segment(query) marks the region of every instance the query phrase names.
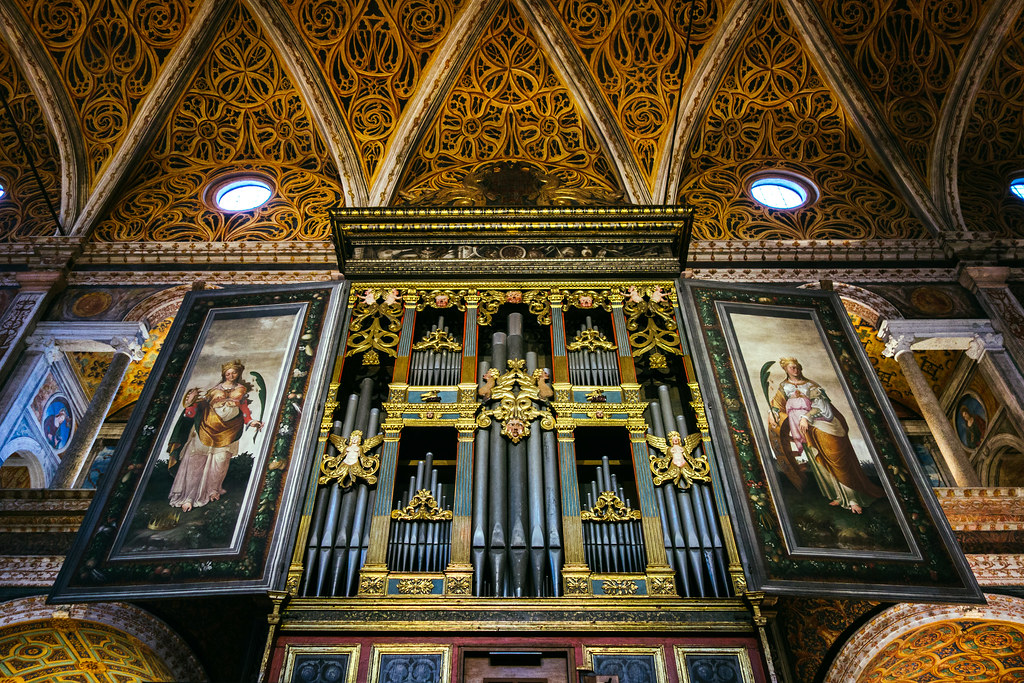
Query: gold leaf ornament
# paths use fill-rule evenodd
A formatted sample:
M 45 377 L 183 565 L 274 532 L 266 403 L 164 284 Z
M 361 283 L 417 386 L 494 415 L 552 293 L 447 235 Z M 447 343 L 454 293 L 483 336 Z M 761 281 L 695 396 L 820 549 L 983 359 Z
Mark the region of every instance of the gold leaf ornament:
M 369 484 L 374 484 L 377 480 L 376 473 L 380 466 L 380 457 L 369 453 L 383 441 L 385 435 L 381 434 L 364 440 L 361 430 L 353 430 L 347 440 L 336 434 L 327 435 L 329 442 L 338 452 L 334 455 L 325 452 L 320 465 L 321 475 L 318 480 L 319 484 L 327 484 L 335 480 L 341 488 L 346 488 L 354 484 L 357 479 L 362 479 Z
M 710 482 L 710 466 L 705 455 L 694 456 L 693 452 L 701 442 L 702 436 L 699 432 L 687 435 L 684 440 L 678 431 L 670 431 L 665 439 L 650 434 L 646 434 L 647 443 L 661 455 L 653 452 L 649 455 L 654 484 L 659 486 L 668 480 L 685 490 L 696 481 Z

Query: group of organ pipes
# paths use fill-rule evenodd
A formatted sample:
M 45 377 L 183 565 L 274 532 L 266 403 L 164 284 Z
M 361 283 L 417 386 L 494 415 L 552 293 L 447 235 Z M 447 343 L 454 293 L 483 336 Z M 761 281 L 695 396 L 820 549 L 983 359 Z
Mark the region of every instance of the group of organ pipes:
M 300 594 L 311 597 L 426 594 L 516 598 L 602 595 L 721 597 L 731 595 L 729 565 L 711 480 L 653 483 L 651 463 L 658 454 L 642 439 L 688 434 L 685 379 L 647 370 L 638 380 L 624 318 L 611 302 L 587 311 L 573 310 L 573 324 L 566 321 L 573 302 L 551 306 L 546 318 L 512 297 L 484 317 L 472 303 L 457 306 L 460 293 L 405 295 L 403 303 L 381 302 L 385 290 L 355 290 L 351 304 L 364 320 L 393 321 L 394 344 L 381 343 L 370 352 L 343 343 L 324 425 L 322 462 L 304 526 Z M 686 343 L 676 337 L 680 358 Z

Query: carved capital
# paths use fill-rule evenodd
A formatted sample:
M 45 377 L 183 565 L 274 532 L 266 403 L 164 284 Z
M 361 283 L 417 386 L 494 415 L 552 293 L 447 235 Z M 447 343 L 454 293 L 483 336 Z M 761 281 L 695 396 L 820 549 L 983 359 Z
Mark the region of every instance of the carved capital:
M 141 343 L 138 338 L 126 337 L 116 337 L 110 340 L 110 344 L 115 354 L 123 354 L 129 357 L 131 361 L 136 362 L 141 361 L 144 356 Z
M 967 356 L 975 361 L 979 361 L 987 350 L 995 351 L 1003 349 L 1003 338 L 1001 334 L 997 333 L 987 333 L 983 334 L 975 335 L 968 343 L 966 351 Z
M 912 336 L 906 335 L 895 335 L 889 332 L 884 325 L 878 334 L 878 338 L 886 342 L 882 353 L 886 357 L 896 358 L 901 354 L 907 352 L 912 352 L 911 344 L 915 341 Z

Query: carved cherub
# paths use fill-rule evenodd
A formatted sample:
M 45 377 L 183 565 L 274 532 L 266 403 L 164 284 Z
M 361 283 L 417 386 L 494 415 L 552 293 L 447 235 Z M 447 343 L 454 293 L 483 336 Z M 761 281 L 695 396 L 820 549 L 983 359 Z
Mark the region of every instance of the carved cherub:
M 483 379 L 477 390 L 477 395 L 484 399 L 485 401 L 490 399 L 496 381 L 500 374 L 497 368 L 492 368 L 484 374 Z
M 681 488 L 686 489 L 695 481 L 710 482 L 710 465 L 704 457 L 693 457 L 692 453 L 700 443 L 702 437 L 700 433 L 689 434 L 684 440 L 678 431 L 670 431 L 665 439 L 650 434 L 646 434 L 646 440 L 652 448 L 661 453 L 660 457 L 654 453 L 650 454 L 651 469 L 654 476 L 654 484 L 659 485 L 670 480 Z
M 336 480 L 341 488 L 346 488 L 354 484 L 357 478 L 373 485 L 377 480 L 375 474 L 380 464 L 380 458 L 369 454 L 370 451 L 382 442 L 384 438 L 383 433 L 365 440 L 360 430 L 353 430 L 347 440 L 336 434 L 329 434 L 328 439 L 338 452 L 336 456 L 330 456 L 325 453 L 321 463 L 319 483 L 324 484 Z
M 545 401 L 549 400 L 554 397 L 554 390 L 548 382 L 550 379 L 550 371 L 545 368 L 536 370 L 533 374 L 537 384 L 538 398 Z

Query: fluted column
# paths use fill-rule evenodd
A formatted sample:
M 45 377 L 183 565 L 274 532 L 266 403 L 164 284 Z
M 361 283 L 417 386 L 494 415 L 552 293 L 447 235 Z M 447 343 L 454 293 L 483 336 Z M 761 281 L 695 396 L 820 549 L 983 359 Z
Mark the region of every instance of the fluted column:
M 114 353 L 113 358 L 102 379 L 63 456 L 49 488 L 62 489 L 73 488 L 89 456 L 92 447 L 126 373 L 131 363 L 142 359 L 143 355 L 139 338 L 113 338 L 110 343 Z
M 980 479 L 961 445 L 952 424 L 943 411 L 935 394 L 913 356 L 911 344 L 914 340 L 912 336 L 887 333 L 884 355 L 896 359 L 930 429 L 957 487 L 980 486 Z

